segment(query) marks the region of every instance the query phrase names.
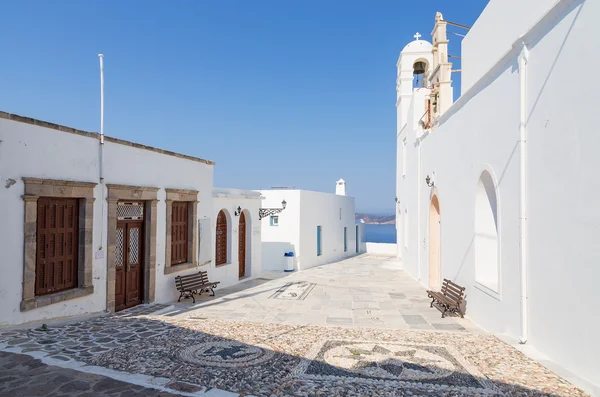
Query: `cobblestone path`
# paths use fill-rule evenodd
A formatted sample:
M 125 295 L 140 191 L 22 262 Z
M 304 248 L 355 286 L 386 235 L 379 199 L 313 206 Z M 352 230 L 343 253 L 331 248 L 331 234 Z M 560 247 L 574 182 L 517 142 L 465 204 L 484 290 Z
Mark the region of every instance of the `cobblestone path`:
M 95 397 L 168 397 L 177 395 L 153 389 L 146 388 L 119 381 L 106 377 L 43 364 L 40 360 L 21 354 L 0 352 L 0 396 L 5 397 Z

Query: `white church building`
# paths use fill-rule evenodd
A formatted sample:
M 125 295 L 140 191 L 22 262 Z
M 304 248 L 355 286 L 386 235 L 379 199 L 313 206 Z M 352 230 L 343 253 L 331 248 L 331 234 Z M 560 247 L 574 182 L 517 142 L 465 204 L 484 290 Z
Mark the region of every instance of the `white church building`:
M 398 251 L 404 270 L 426 287 L 438 288 L 444 277 L 466 287 L 466 315 L 485 330 L 511 338 L 534 348 L 546 358 L 576 375 L 588 390 L 600 392 L 600 313 L 596 305 L 600 275 L 600 254 L 595 239 L 600 237 L 600 208 L 594 205 L 600 186 L 594 175 L 600 168 L 600 136 L 595 125 L 600 83 L 595 77 L 580 78 L 599 61 L 600 36 L 596 33 L 597 16 L 600 12 L 600 0 L 491 0 L 462 42 L 460 71 L 449 62 L 447 29 L 448 23 L 438 12 L 430 42 L 418 38 L 404 47 L 397 64 L 397 159 L 396 204 Z M 452 77 L 461 72 L 461 95 L 454 103 Z

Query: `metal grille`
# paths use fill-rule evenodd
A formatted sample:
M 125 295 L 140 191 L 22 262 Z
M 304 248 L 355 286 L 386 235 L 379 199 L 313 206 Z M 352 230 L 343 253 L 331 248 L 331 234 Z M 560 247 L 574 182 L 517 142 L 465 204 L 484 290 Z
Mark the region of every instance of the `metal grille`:
M 115 258 L 115 265 L 118 266 L 122 266 L 123 264 L 123 258 L 124 236 L 124 231 L 121 227 L 117 229 L 116 237 Z
M 143 203 L 131 202 L 119 202 L 117 205 L 117 220 L 143 220 Z
M 129 264 L 138 264 L 139 256 L 139 227 L 129 229 Z

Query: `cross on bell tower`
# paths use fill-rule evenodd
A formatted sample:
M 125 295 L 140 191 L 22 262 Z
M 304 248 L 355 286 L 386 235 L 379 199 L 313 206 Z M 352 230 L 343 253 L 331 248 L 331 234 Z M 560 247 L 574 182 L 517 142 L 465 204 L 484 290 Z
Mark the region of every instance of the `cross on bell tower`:
M 413 36 L 416 40 L 419 40 L 422 35 L 418 32 Z

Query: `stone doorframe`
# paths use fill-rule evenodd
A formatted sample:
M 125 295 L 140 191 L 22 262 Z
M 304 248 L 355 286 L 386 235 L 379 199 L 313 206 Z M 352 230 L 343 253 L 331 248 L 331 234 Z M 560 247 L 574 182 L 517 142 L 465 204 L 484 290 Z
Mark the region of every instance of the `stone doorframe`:
M 22 197 L 25 205 L 24 244 L 23 291 L 20 311 L 26 311 L 56 303 L 93 294 L 93 281 L 92 277 L 93 257 L 93 219 L 94 189 L 97 184 L 92 182 L 81 182 L 23 177 L 24 193 Z M 70 198 L 79 199 L 79 233 L 77 288 L 42 296 L 35 296 L 37 245 L 37 201 L 39 197 Z
M 145 232 L 144 253 L 144 290 L 143 303 L 150 303 L 155 300 L 156 268 L 157 210 L 157 193 L 160 188 L 107 184 L 108 191 L 107 198 L 108 205 L 107 244 L 107 299 L 106 310 L 109 312 L 115 312 L 116 267 L 115 262 L 116 235 L 117 223 L 117 203 L 120 201 L 144 201 L 144 228 Z
M 198 191 L 193 190 L 171 189 L 165 189 L 166 193 L 166 233 L 165 256 L 165 261 L 164 274 L 169 274 L 180 271 L 193 268 L 198 266 L 197 253 L 198 238 L 197 237 L 198 230 L 197 225 L 197 217 Z M 188 202 L 188 262 L 175 265 L 171 265 L 172 215 L 172 206 L 173 202 Z

